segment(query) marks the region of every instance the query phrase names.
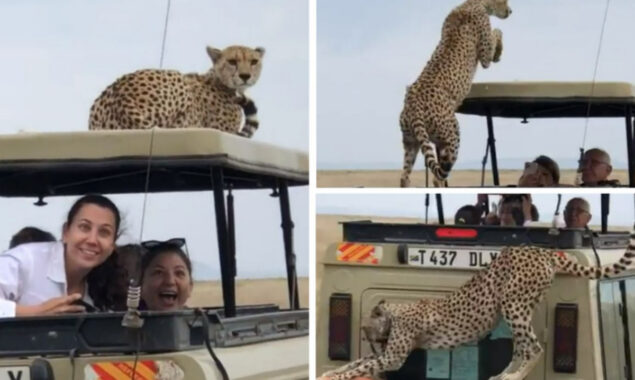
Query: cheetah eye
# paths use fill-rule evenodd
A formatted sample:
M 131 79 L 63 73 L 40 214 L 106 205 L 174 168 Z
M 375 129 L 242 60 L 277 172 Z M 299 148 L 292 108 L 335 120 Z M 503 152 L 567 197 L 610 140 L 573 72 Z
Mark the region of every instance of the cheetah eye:
M 256 59 L 252 59 L 251 61 L 251 65 L 253 66 L 258 64 L 258 60 Z
M 237 65 L 237 60 L 235 59 L 228 59 L 227 61 L 230 65 L 235 66 Z

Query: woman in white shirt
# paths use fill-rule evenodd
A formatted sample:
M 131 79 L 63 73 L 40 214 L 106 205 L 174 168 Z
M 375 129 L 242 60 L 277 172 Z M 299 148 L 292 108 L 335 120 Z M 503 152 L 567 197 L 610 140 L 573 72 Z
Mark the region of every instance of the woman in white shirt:
M 57 242 L 24 244 L 0 254 L 0 318 L 7 317 L 53 314 L 85 311 L 84 307 L 76 304 L 80 299 L 91 305 L 87 281 L 89 273 L 108 259 L 114 250 L 121 220 L 119 210 L 112 201 L 101 195 L 90 194 L 82 197 L 73 204 L 63 227 L 62 242 Z

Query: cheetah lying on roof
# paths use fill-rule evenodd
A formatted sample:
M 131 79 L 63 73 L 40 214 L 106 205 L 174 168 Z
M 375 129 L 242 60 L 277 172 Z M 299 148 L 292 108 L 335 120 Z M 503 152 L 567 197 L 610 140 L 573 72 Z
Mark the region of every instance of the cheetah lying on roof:
M 150 69 L 137 71 L 123 76 L 110 85 L 95 101 L 91 108 L 89 122 L 89 130 L 112 129 L 143 129 L 155 127 L 170 128 L 213 128 L 251 138 L 258 126 L 257 111 L 253 101 L 244 95 L 245 89 L 255 84 L 260 76 L 264 49 L 259 47 L 254 49 L 242 46 L 231 46 L 223 50 L 207 47 L 207 52 L 213 62 L 213 68 L 205 74 L 182 74 L 178 71 Z M 245 126 L 242 125 L 243 112 L 245 116 Z
M 511 12 L 506 0 L 468 0 L 451 11 L 444 21 L 441 40 L 419 77 L 412 85 L 408 87 L 403 109 L 400 116 L 400 122 L 404 152 L 404 162 L 400 185 L 407 188 L 410 184 L 410 175 L 419 150 L 423 153 L 426 165 L 433 173 L 435 186 L 447 185 L 446 179 L 457 158 L 459 145 L 459 128 L 455 113 L 470 89 L 478 62 L 485 68 L 489 67 L 490 63 L 499 61 L 502 51 L 502 32 L 498 29 L 491 30 L 489 16 L 494 15 L 500 18 L 507 18 Z
M 411 304 L 387 304 L 382 301 L 372 309 L 368 325 L 362 327 L 371 343 L 380 343 L 383 349 L 382 355 L 371 354 L 323 375 L 331 380 L 343 380 L 363 376 L 372 376 L 389 370 L 398 369 L 405 361 L 411 350 L 418 347 L 426 349 L 449 349 L 465 343 L 477 340 L 492 330 L 500 314 L 513 331 L 514 347 L 512 362 L 502 373 L 489 379 L 510 380 L 522 380 L 529 374 L 543 352 L 531 325 L 533 309 L 540 302 L 551 285 L 556 272 L 562 272 L 593 279 L 610 276 L 627 269 L 635 255 L 635 235 L 631 235 L 630 245 L 618 263 L 599 267 L 589 267 L 578 264 L 563 252 L 528 246 L 504 248 L 497 258 L 493 260 L 488 268 L 481 271 L 454 293 L 443 299 L 423 299 Z M 510 371 L 517 365 L 516 371 Z

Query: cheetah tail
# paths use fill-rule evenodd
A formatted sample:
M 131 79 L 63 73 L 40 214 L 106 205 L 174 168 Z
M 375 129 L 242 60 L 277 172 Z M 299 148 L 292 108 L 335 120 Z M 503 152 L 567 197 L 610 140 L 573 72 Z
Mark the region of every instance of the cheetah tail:
M 554 251 L 554 263 L 559 271 L 575 275 L 581 277 L 586 277 L 592 279 L 607 278 L 617 274 L 629 268 L 635 257 L 635 233 L 631 233 L 629 244 L 625 252 L 618 262 L 613 264 L 609 264 L 599 267 L 581 265 L 561 251 Z
M 424 142 L 423 147 L 425 163 L 426 167 L 430 169 L 430 170 L 437 180 L 443 181 L 449 176 L 449 172 L 443 169 L 439 163 L 436 154 L 436 150 L 435 146 L 431 143 L 425 144 Z
M 242 135 L 246 137 L 251 137 L 255 132 L 258 129 L 259 123 L 257 116 L 257 108 L 253 100 L 247 97 L 246 96 L 241 104 L 245 117 L 245 123 L 240 133 Z

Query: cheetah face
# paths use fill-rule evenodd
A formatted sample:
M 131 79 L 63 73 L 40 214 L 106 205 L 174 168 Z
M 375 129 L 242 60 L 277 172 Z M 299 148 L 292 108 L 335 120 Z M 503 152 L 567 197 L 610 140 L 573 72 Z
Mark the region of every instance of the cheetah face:
M 512 11 L 508 4 L 508 0 L 489 0 L 486 6 L 488 14 L 493 15 L 499 18 L 504 19 L 508 17 L 512 12 Z
M 222 50 L 210 47 L 207 47 L 207 52 L 214 64 L 212 71 L 217 78 L 226 86 L 241 92 L 256 83 L 260 75 L 262 66 L 262 59 L 264 55 L 265 49 L 260 46 L 254 49 L 242 46 L 231 46 Z
M 391 328 L 391 316 L 389 312 L 385 307 L 383 302 L 373 308 L 371 311 L 370 317 L 362 327 L 367 338 L 372 343 L 378 343 L 383 347 L 387 343 Z

